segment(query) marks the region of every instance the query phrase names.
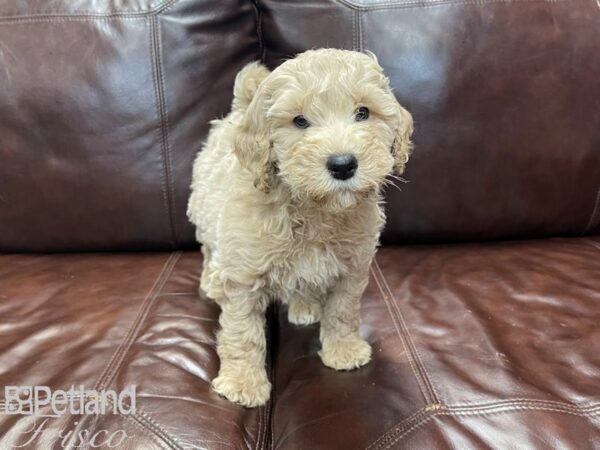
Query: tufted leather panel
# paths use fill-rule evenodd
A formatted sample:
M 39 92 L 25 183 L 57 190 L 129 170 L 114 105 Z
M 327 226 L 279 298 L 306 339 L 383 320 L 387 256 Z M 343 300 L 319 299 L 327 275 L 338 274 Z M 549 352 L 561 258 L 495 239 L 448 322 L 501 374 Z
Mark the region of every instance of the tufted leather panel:
M 259 448 L 267 426 L 264 409 L 246 410 L 221 398 L 209 389 L 210 380 L 216 376 L 219 364 L 214 345 L 219 309 L 215 304 L 198 298 L 197 287 L 202 257 L 196 252 L 184 253 L 92 254 L 42 256 L 0 255 L 0 387 L 0 448 L 60 449 L 76 447 L 78 434 L 86 430 L 92 435 L 106 430 L 109 434 L 123 429 L 128 436 L 121 448 L 149 449 L 226 448 Z M 122 389 L 136 384 L 136 415 L 67 415 L 51 418 L 4 414 L 4 386 L 24 386 L 49 386 L 54 390 L 83 385 L 87 389 Z M 62 446 L 60 434 L 73 430 L 72 438 Z M 36 435 L 32 430 L 41 426 L 44 432 Z M 106 437 L 101 432 L 99 442 Z
M 206 134 L 209 120 L 228 112 L 234 78 L 239 69 L 259 56 L 255 8 L 248 0 L 203 1 L 191 0 L 38 1 L 10 1 L 0 2 L 0 251 L 44 251 L 179 248 L 194 245 L 193 231 L 185 215 L 193 159 Z
M 362 307 L 362 334 L 373 346 L 373 362 L 358 371 L 340 374 L 323 367 L 318 358 L 318 327 L 300 328 L 287 324 L 284 310 L 280 311 L 277 358 L 274 363 L 275 393 L 273 413 L 273 449 L 326 449 L 337 448 L 379 450 L 394 448 L 461 449 L 495 448 L 562 449 L 594 449 L 600 446 L 600 334 L 598 326 L 600 316 L 600 241 L 591 239 L 553 240 L 446 246 L 387 247 L 379 251 Z
M 308 48 L 330 46 L 374 51 L 386 70 L 398 98 L 412 113 L 415 120 L 415 150 L 399 189 L 388 189 L 388 221 L 384 241 L 388 243 L 475 240 L 588 234 L 600 231 L 600 76 L 600 11 L 595 0 L 472 1 L 468 0 L 399 1 L 377 0 L 351 1 L 328 1 L 259 0 L 267 63 L 274 67 L 283 59 Z
M 600 220 L 599 55 L 600 11 L 593 0 L 514 1 L 259 0 L 260 34 L 253 2 L 189 0 L 21 0 L 0 3 L 0 251 L 182 248 L 193 244 L 193 234 L 184 214 L 192 158 L 207 131 L 207 120 L 228 111 L 235 71 L 261 54 L 270 66 L 304 48 L 326 46 L 374 50 L 387 70 L 400 99 L 416 116 L 416 149 L 400 192 L 389 191 L 386 242 L 461 240 L 599 233 Z M 277 306 L 269 310 L 269 374 L 274 387 L 270 403 L 253 411 L 238 407 L 213 394 L 208 385 L 219 369 L 214 343 L 219 308 L 196 294 L 202 259 L 198 252 L 148 253 L 0 254 L 0 385 L 47 385 L 56 389 L 79 385 L 120 389 L 136 383 L 138 412 L 131 416 L 62 416 L 54 419 L 0 414 L 0 448 L 64 449 L 60 434 L 73 430 L 66 448 L 76 448 L 78 431 L 126 431 L 128 438 L 121 448 L 186 450 L 192 448 L 309 449 L 473 448 L 600 449 L 600 333 L 600 240 L 596 237 L 476 244 L 385 247 L 379 251 L 363 301 L 362 332 L 375 348 L 373 362 L 359 371 L 337 374 L 319 362 L 317 326 L 301 328 L 287 324 L 285 307 Z M 42 424 L 46 431 L 29 443 L 32 428 Z
M 35 449 L 60 448 L 59 431 L 126 431 L 128 439 L 122 448 L 187 450 L 191 448 L 308 449 L 470 448 L 595 449 L 600 445 L 600 335 L 597 325 L 600 320 L 600 240 L 581 238 L 468 245 L 389 247 L 380 250 L 362 303 L 362 335 L 373 345 L 373 362 L 354 372 L 335 372 L 323 366 L 318 356 L 318 328 L 288 325 L 285 308 L 277 305 L 269 314 L 269 374 L 274 387 L 270 404 L 252 411 L 233 405 L 209 390 L 208 383 L 219 370 L 214 342 L 219 307 L 196 295 L 201 259 L 197 252 L 146 254 L 0 255 L 0 385 L 46 385 L 58 390 L 81 384 L 90 387 L 119 389 L 137 384 L 137 410 L 135 416 L 66 416 L 48 419 L 43 436 L 25 447 Z M 44 418 L 0 414 L 0 449 L 26 444 Z

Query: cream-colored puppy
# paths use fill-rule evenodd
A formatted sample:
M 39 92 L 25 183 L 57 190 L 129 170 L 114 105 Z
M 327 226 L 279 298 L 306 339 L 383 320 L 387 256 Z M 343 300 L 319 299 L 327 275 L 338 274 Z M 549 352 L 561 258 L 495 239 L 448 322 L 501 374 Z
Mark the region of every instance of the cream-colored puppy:
M 265 309 L 273 298 L 289 304 L 288 317 L 293 324 L 305 325 L 320 321 L 321 359 L 325 365 L 337 370 L 350 370 L 369 363 L 372 348 L 359 336 L 359 304 L 369 276 L 369 269 L 384 221 L 380 190 L 393 170 L 401 174 L 409 157 L 412 117 L 396 100 L 375 56 L 346 50 L 322 49 L 304 52 L 271 71 L 257 63 L 248 64 L 236 77 L 232 112 L 225 119 L 213 121 L 207 142 L 194 163 L 191 195 L 187 214 L 197 228 L 196 234 L 204 256 L 201 290 L 222 307 L 217 347 L 221 363 L 219 374 L 212 382 L 214 390 L 232 401 L 251 407 L 264 404 L 268 400 L 271 388 L 265 368 Z

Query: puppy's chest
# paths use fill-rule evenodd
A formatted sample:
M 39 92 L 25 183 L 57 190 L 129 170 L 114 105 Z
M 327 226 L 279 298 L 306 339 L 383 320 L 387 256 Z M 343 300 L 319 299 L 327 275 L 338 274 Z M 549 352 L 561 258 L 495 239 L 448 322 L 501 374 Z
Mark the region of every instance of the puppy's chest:
M 315 221 L 294 231 L 294 239 L 279 243 L 279 249 L 272 263 L 269 279 L 271 287 L 277 292 L 310 288 L 322 291 L 332 287 L 338 279 L 352 270 L 359 255 L 374 246 L 376 240 L 372 233 L 359 226 L 329 228 Z
M 323 292 L 334 285 L 342 277 L 356 269 L 358 263 L 373 253 L 382 223 L 382 212 L 375 203 L 351 214 L 334 216 L 317 214 L 289 220 L 290 227 L 287 233 L 278 235 L 286 235 L 287 239 L 271 241 L 272 259 L 267 275 L 267 284 L 275 295 L 285 297 L 286 293 L 299 290 L 312 289 Z
M 324 290 L 334 285 L 337 279 L 349 270 L 349 256 L 339 249 L 321 242 L 305 242 L 297 246 L 291 246 L 285 251 L 280 252 L 277 257 L 272 263 L 268 276 L 270 286 L 278 295 L 286 291 L 310 288 Z

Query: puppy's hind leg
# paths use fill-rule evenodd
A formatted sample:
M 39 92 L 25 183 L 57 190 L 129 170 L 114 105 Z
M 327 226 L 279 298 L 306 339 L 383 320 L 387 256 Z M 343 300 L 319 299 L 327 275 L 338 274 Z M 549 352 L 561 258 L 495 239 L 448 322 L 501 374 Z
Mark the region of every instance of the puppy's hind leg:
M 212 382 L 213 389 L 218 393 L 231 401 L 247 407 L 253 407 L 265 404 L 269 400 L 271 385 L 268 379 L 265 366 L 266 349 L 265 326 L 265 312 L 267 304 L 267 299 L 260 295 L 252 293 L 241 298 L 229 299 L 220 302 L 222 310 L 219 321 L 221 328 L 217 335 L 217 351 L 220 358 L 220 368 L 218 376 Z
M 211 261 L 211 253 L 210 249 L 207 244 L 202 244 L 201 250 L 203 257 L 202 266 L 203 264 L 202 271 L 200 281 L 199 289 L 199 293 L 201 297 L 207 297 L 208 288 L 210 281 L 211 267 L 210 269 Z
M 288 321 L 293 324 L 298 325 L 308 325 L 316 323 L 321 320 L 322 310 L 322 306 L 320 297 L 317 293 L 311 292 L 304 293 L 294 293 L 288 300 Z

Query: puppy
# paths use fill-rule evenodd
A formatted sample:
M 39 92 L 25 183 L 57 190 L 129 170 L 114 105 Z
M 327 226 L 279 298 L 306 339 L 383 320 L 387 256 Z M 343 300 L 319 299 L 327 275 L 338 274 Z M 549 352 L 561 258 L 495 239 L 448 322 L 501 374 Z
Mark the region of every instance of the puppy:
M 291 323 L 304 326 L 320 321 L 321 360 L 326 366 L 338 370 L 350 370 L 368 364 L 372 348 L 359 335 L 359 302 L 369 279 L 369 269 L 385 219 L 380 191 L 391 172 L 402 173 L 409 156 L 413 122 L 411 116 L 396 100 L 374 55 L 344 50 L 321 49 L 308 51 L 284 63 L 271 72 L 259 63 L 250 63 L 236 76 L 232 112 L 223 119 L 214 121 L 205 146 L 196 158 L 193 169 L 192 193 L 188 205 L 188 217 L 196 227 L 196 237 L 202 245 L 203 267 L 200 284 L 202 292 L 221 306 L 220 330 L 217 336 L 217 350 L 221 363 L 219 373 L 212 383 L 215 392 L 248 408 L 267 403 L 271 387 L 265 368 L 265 309 L 273 298 L 289 305 L 288 318 Z

